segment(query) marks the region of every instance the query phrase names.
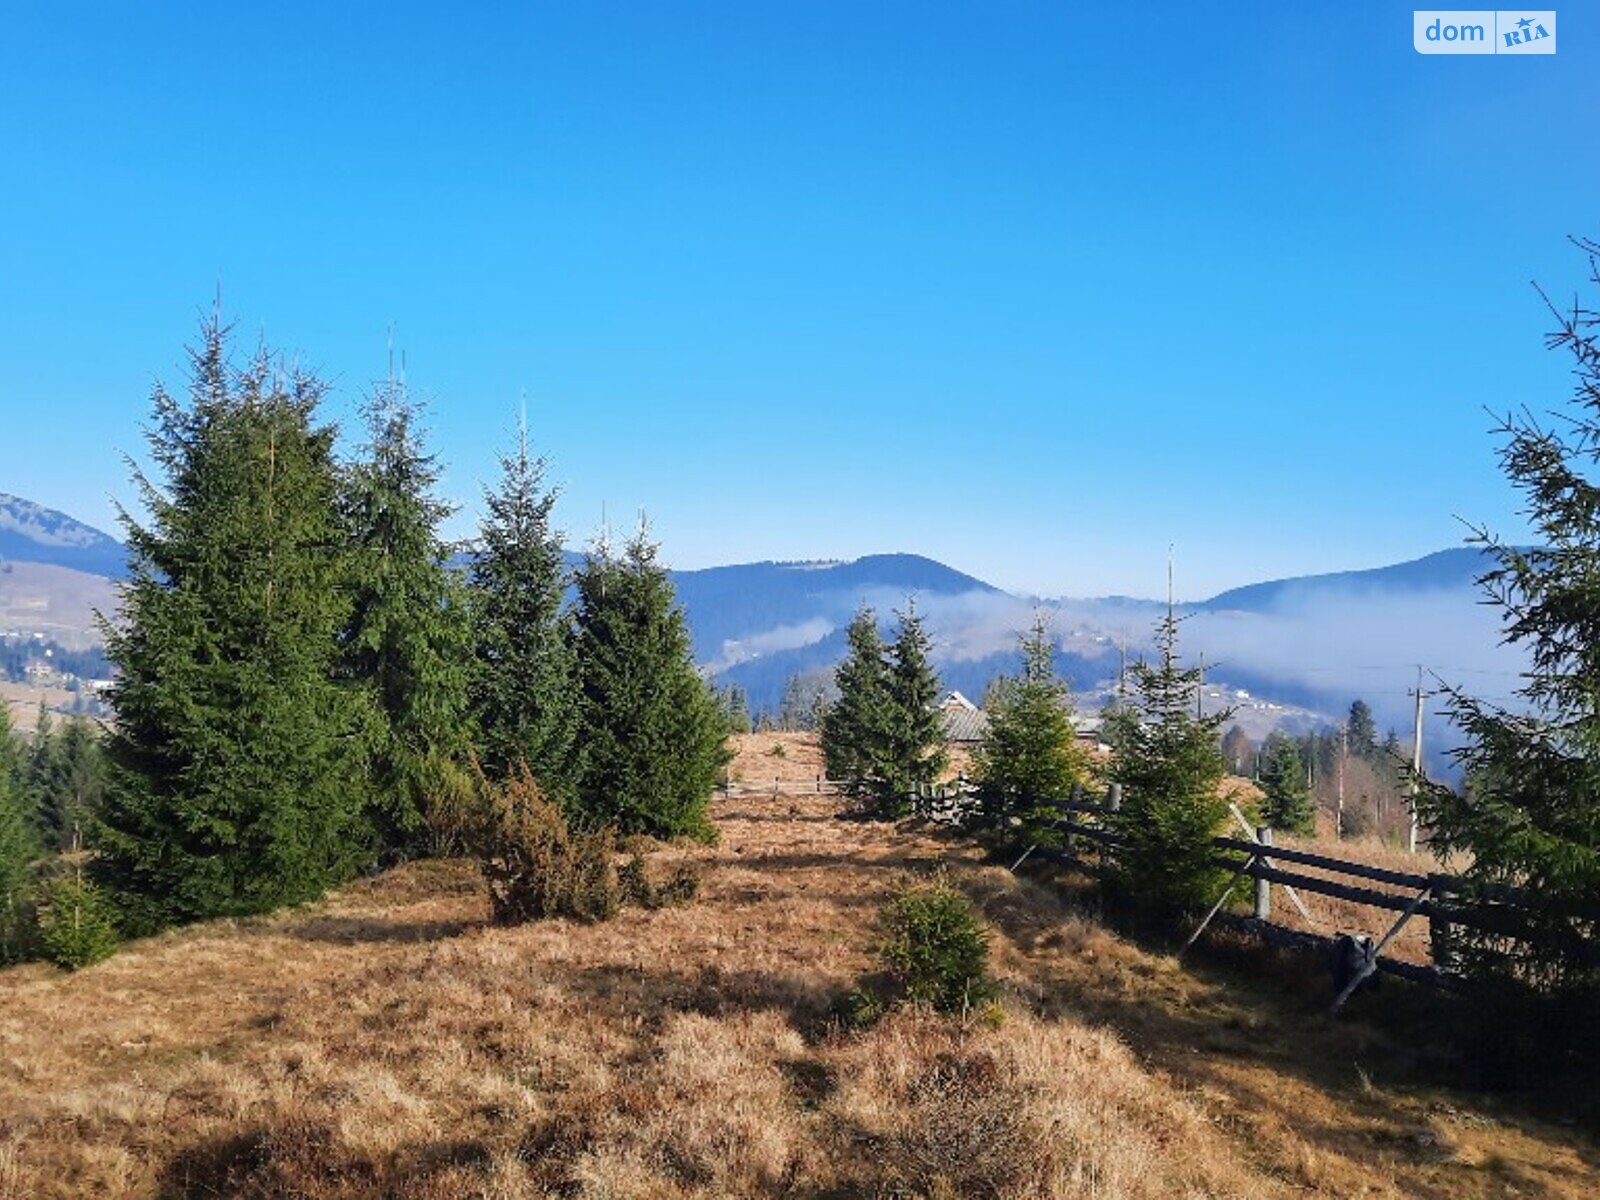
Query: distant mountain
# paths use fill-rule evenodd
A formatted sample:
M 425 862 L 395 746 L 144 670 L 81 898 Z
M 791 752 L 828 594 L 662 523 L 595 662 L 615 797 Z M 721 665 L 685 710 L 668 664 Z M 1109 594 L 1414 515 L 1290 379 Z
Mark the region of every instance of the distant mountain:
M 16 496 L 0 493 L 0 561 L 41 564 L 64 567 L 91 574 L 119 578 L 126 573 L 126 549 L 116 539 L 65 514 Z
M 873 604 L 887 618 L 889 608 L 903 606 L 911 596 L 924 603 L 931 598 L 964 595 L 1003 596 L 998 588 L 933 560 L 913 554 L 883 554 L 842 562 L 764 562 L 671 573 L 681 603 L 690 617 L 697 659 L 722 667 L 760 655 L 820 641 L 833 628 L 842 626 L 862 603 Z
M 993 676 L 1017 669 L 1016 637 L 1041 609 L 1049 615 L 1058 640 L 1056 666 L 1086 707 L 1105 700 L 1123 662 L 1148 653 L 1151 628 L 1164 604 L 1125 597 L 1047 600 L 1011 595 L 971 575 L 915 554 L 881 554 L 849 561 L 761 562 L 671 573 L 691 630 L 696 661 L 716 682 L 742 685 L 755 708 L 775 709 L 790 676 L 826 677 L 845 651 L 845 626 L 861 604 L 871 604 L 887 630 L 910 597 L 927 621 L 942 682 L 977 699 Z M 1368 699 L 1383 724 L 1409 726 L 1407 693 L 1420 664 L 1483 695 L 1509 694 L 1522 665 L 1515 652 L 1499 644 L 1498 613 L 1482 605 L 1474 582 L 1489 563 L 1479 550 L 1464 547 L 1377 569 L 1288 578 L 1232 589 L 1186 609 L 1180 644 L 1186 658 L 1207 663 L 1207 680 L 1264 723 L 1339 713 L 1355 697 Z M 0 621 L 10 628 L 48 630 L 51 637 L 68 638 L 79 621 L 86 625 L 76 643 L 97 636 L 84 614 L 115 601 L 103 578 L 124 572 L 124 550 L 114 539 L 67 516 L 15 497 L 0 495 L 0 572 Z
M 1379 568 L 1296 577 L 1248 585 L 1226 591 L 1195 607 L 1210 611 L 1269 612 L 1304 603 L 1309 598 L 1322 595 L 1365 596 L 1399 592 L 1412 593 L 1473 589 L 1477 580 L 1493 563 L 1479 547 L 1464 547 L 1440 551 L 1415 560 Z

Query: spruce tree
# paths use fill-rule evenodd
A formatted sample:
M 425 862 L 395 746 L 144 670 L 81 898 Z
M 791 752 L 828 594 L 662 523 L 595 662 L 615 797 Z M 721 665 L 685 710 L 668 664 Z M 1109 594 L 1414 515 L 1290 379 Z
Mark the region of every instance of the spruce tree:
M 1084 774 L 1083 757 L 1077 745 L 1068 688 L 1055 672 L 1053 646 L 1046 621 L 1041 615 L 1019 642 L 1024 662 L 1019 675 L 1001 677 L 989 691 L 986 706 L 989 724 L 973 756 L 981 817 L 986 824 L 1005 826 L 1015 817 L 1027 824 L 1050 811 L 1050 801 L 1066 799 Z
M 316 423 L 325 384 L 300 371 L 284 372 L 264 349 L 241 371 L 230 366 L 223 326 L 214 317 L 203 327 L 186 402 L 157 387 L 148 443 L 160 479 L 133 472 L 150 519 L 143 525 L 125 512 L 131 574 L 121 588 L 121 617 L 107 631 L 107 652 L 119 670 L 110 694 L 117 716 L 108 747 L 113 770 L 96 837 L 95 869 L 132 932 L 205 916 L 253 913 L 316 896 L 371 858 L 364 779 L 372 714 L 363 694 L 342 680 L 340 634 L 349 626 L 349 580 L 331 426 Z
M 688 630 L 669 577 L 643 523 L 618 558 L 602 540 L 578 571 L 573 640 L 579 685 L 579 710 L 585 754 L 578 805 L 583 818 L 593 825 L 614 825 L 621 831 L 665 838 L 682 835 L 709 841 L 716 836 L 707 811 L 710 795 L 727 760 L 727 723 L 711 691 L 694 667 Z
M 814 709 L 814 700 L 807 696 L 804 681 L 798 672 L 787 678 L 781 698 L 778 722 L 779 727 L 786 731 L 803 731 L 808 730 Z
M 1314 808 L 1299 747 L 1293 739 L 1280 732 L 1270 734 L 1263 748 L 1260 783 L 1265 794 L 1262 816 L 1275 829 L 1294 834 L 1309 835 L 1315 832 Z
M 1371 758 L 1377 749 L 1376 727 L 1369 706 L 1363 701 L 1357 698 L 1350 706 L 1347 729 L 1348 752 L 1356 757 Z
M 85 874 L 80 861 L 63 865 L 42 889 L 38 919 L 38 939 L 43 956 L 56 965 L 69 970 L 77 970 L 105 959 L 115 951 L 118 941 L 115 915 L 104 894 Z
M 507 779 L 527 765 L 547 798 L 566 807 L 575 794 L 580 768 L 576 740 L 578 719 L 573 662 L 563 609 L 567 580 L 560 535 L 551 522 L 557 491 L 544 487 L 545 461 L 530 454 L 525 429 L 520 429 L 515 451 L 500 458 L 501 478 L 497 488 L 485 493 L 486 512 L 470 573 L 473 644 L 469 697 L 480 761 L 490 779 Z
M 48 845 L 56 842 L 50 814 L 62 789 L 64 772 L 54 720 L 47 706 L 41 701 L 38 707 L 34 728 L 23 761 L 23 787 L 24 802 L 40 836 Z
M 36 878 L 36 864 L 41 852 L 36 831 L 22 788 L 21 754 L 10 724 L 8 705 L 0 700 L 0 966 L 18 960 L 29 954 L 34 942 L 33 904 Z
M 1226 804 L 1217 790 L 1225 771 L 1218 732 L 1231 716 L 1230 709 L 1197 717 L 1195 695 L 1201 684 L 1201 670 L 1181 666 L 1177 651 L 1179 618 L 1169 600 L 1167 614 L 1156 626 L 1157 664 L 1140 661 L 1132 666 L 1133 696 L 1116 717 L 1112 778 L 1123 786 L 1123 804 L 1111 823 L 1124 840 L 1117 852 L 1117 881 L 1138 901 L 1159 906 L 1191 907 L 1209 902 L 1220 882 L 1210 843 L 1226 817 Z
M 871 607 L 861 607 L 847 629 L 848 652 L 834 672 L 838 698 L 824 711 L 821 721 L 821 741 L 828 777 L 841 785 L 847 794 L 859 800 L 879 795 L 884 786 L 883 762 L 887 752 L 891 704 L 889 672 L 875 614 Z
M 1523 703 L 1513 712 L 1449 688 L 1449 713 L 1467 737 L 1456 756 L 1469 782 L 1461 791 L 1423 782 L 1418 808 L 1435 853 L 1461 853 L 1466 876 L 1485 885 L 1508 884 L 1530 889 L 1545 902 L 1528 916 L 1530 937 L 1516 941 L 1465 929 L 1460 936 L 1465 967 L 1475 972 L 1510 976 L 1554 991 L 1600 988 L 1593 943 L 1594 912 L 1600 909 L 1600 590 L 1600 482 L 1595 473 L 1595 446 L 1600 443 L 1600 307 L 1575 300 L 1570 309 L 1550 308 L 1557 325 L 1547 344 L 1571 357 L 1576 389 L 1568 404 L 1547 425 L 1527 409 L 1507 415 L 1496 430 L 1504 440 L 1499 455 L 1504 473 L 1525 499 L 1533 546 L 1510 545 L 1483 528 L 1471 540 L 1485 547 L 1491 566 L 1479 582 L 1504 613 L 1503 641 L 1526 651 L 1531 666 L 1519 690 Z M 1589 260 L 1590 283 L 1600 288 L 1600 242 L 1578 241 Z
M 715 694 L 718 704 L 730 732 L 736 734 L 748 734 L 753 730 L 746 691 L 737 684 L 730 684 L 716 690 Z
M 937 708 L 941 685 L 930 663 L 930 642 L 923 621 L 912 604 L 896 614 L 899 624 L 895 640 L 888 647 L 889 672 L 888 683 L 889 700 L 887 738 L 879 800 L 882 810 L 900 817 L 909 812 L 917 797 L 926 796 L 948 760 L 944 749 L 942 720 Z
M 103 798 L 106 772 L 100 727 L 81 714 L 70 719 L 53 735 L 51 785 L 49 792 L 41 797 L 41 815 L 47 843 L 53 849 L 65 852 L 79 849 L 84 845 Z
M 449 549 L 438 531 L 453 509 L 434 495 L 440 469 L 425 448 L 419 412 L 403 381 L 390 374 L 363 408 L 369 438 L 362 457 L 347 472 L 343 514 L 352 555 L 352 610 L 345 636 L 345 667 L 353 679 L 368 689 L 379 718 L 370 762 L 374 816 L 381 842 L 392 854 L 417 849 L 430 805 L 449 784 L 449 773 L 457 771 L 467 742 L 464 729 L 469 641 L 464 590 L 448 562 Z

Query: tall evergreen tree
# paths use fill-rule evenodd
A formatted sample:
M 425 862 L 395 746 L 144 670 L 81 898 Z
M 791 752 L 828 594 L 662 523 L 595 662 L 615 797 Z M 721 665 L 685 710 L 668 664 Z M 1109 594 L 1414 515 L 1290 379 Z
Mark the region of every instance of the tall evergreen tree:
M 1129 705 L 1116 716 L 1112 778 L 1123 786 L 1123 802 L 1112 824 L 1124 839 L 1117 856 L 1118 879 L 1141 902 L 1186 907 L 1208 902 L 1219 880 L 1210 843 L 1226 817 L 1226 806 L 1217 789 L 1225 771 L 1218 734 L 1233 714 L 1227 709 L 1201 717 L 1196 715 L 1195 695 L 1201 684 L 1201 670 L 1181 666 L 1177 651 L 1179 618 L 1169 600 L 1168 612 L 1155 628 L 1159 662 L 1138 662 L 1131 668 L 1133 691 Z
M 1569 310 L 1550 308 L 1558 326 L 1547 343 L 1572 357 L 1575 395 L 1549 425 L 1527 410 L 1507 415 L 1499 427 L 1501 465 L 1510 482 L 1523 494 L 1534 547 L 1509 545 L 1484 529 L 1474 533 L 1494 564 L 1480 580 L 1492 602 L 1504 609 L 1504 640 L 1527 651 L 1531 666 L 1521 687 L 1522 712 L 1511 712 L 1451 689 L 1448 709 L 1468 739 L 1457 755 L 1470 784 L 1461 791 L 1424 785 L 1417 805 L 1435 851 L 1463 853 L 1465 873 L 1476 882 L 1525 886 L 1543 898 L 1546 906 L 1532 916 L 1534 938 L 1518 942 L 1466 930 L 1461 937 L 1467 967 L 1484 972 L 1510 974 L 1553 990 L 1600 987 L 1600 967 L 1595 966 L 1592 911 L 1600 907 L 1600 620 L 1600 484 L 1594 470 L 1600 435 L 1600 307 L 1575 300 Z M 1600 288 L 1600 242 L 1579 241 L 1589 260 L 1590 282 Z
M 728 759 L 727 723 L 711 691 L 694 667 L 688 630 L 669 577 L 643 524 L 619 558 L 603 542 L 590 554 L 578 574 L 573 633 L 585 757 L 579 799 L 581 814 L 591 823 L 659 837 L 686 836 L 709 841 L 716 835 L 708 814 L 708 799 Z
M 42 775 L 48 781 L 37 797 L 37 807 L 46 844 L 53 850 L 68 851 L 80 848 L 85 842 L 102 802 L 105 786 L 105 765 L 100 728 L 82 715 L 72 718 L 51 734 L 47 752 L 49 765 Z M 34 754 L 41 753 L 41 747 L 36 738 Z
M 121 588 L 121 618 L 107 630 L 108 653 L 119 669 L 110 695 L 118 717 L 108 747 L 114 769 L 97 836 L 96 874 L 109 888 L 130 931 L 208 915 L 252 913 L 315 896 L 371 858 L 364 779 L 372 714 L 363 694 L 340 679 L 341 635 L 349 620 L 349 576 L 331 426 L 316 424 L 325 385 L 310 375 L 282 370 L 263 349 L 243 371 L 228 362 L 225 330 L 215 317 L 203 327 L 186 403 L 157 387 L 148 442 L 160 480 L 133 473 L 150 518 L 144 525 L 125 513 L 131 575 Z
M 716 700 L 730 732 L 736 734 L 748 734 L 753 729 L 746 691 L 737 684 L 730 684 L 715 691 Z
M 1370 708 L 1364 701 L 1357 699 L 1351 705 L 1348 717 L 1347 730 L 1348 752 L 1356 757 L 1369 758 L 1373 756 L 1377 748 L 1377 740 L 1376 729 Z
M 53 844 L 55 840 L 51 819 L 51 811 L 62 786 L 63 769 L 53 715 L 42 700 L 38 706 L 33 732 L 21 761 L 21 779 L 22 801 L 41 839 L 47 844 Z
M 10 724 L 8 705 L 0 701 L 0 965 L 18 960 L 29 952 L 34 941 L 33 914 L 36 863 L 40 850 L 35 828 L 23 791 L 23 775 L 18 744 Z
M 1315 833 L 1314 809 L 1300 748 L 1295 740 L 1280 732 L 1268 735 L 1262 754 L 1261 784 L 1265 794 L 1263 816 L 1274 829 L 1302 835 Z
M 896 638 L 888 647 L 889 669 L 888 690 L 890 699 L 887 746 L 880 802 L 889 811 L 901 816 L 909 809 L 913 797 L 927 794 L 947 762 L 941 717 L 937 709 L 941 685 L 930 661 L 931 645 L 922 619 L 916 612 L 913 602 L 896 614 L 899 623 Z
M 418 410 L 405 385 L 391 373 L 363 409 L 369 438 L 362 458 L 348 470 L 343 513 L 352 555 L 352 610 L 345 636 L 345 667 L 356 681 L 369 689 L 379 718 L 371 759 L 372 796 L 379 837 L 388 850 L 402 852 L 415 847 L 430 805 L 463 751 L 469 638 L 463 589 L 447 561 L 449 550 L 438 531 L 453 509 L 434 495 L 440 470 L 425 448 Z
M 567 576 L 559 531 L 551 524 L 557 490 L 544 487 L 545 461 L 530 454 L 525 428 L 520 428 L 516 450 L 500 458 L 501 478 L 497 488 L 484 494 L 487 509 L 471 571 L 474 656 L 468 689 L 482 766 L 491 777 L 508 778 L 525 764 L 537 780 L 545 796 L 563 807 L 574 797 L 580 772 L 577 749 L 578 714 L 573 661 L 563 609 Z
M 784 731 L 814 731 L 819 701 L 823 691 L 819 681 L 813 679 L 809 684 L 805 676 L 797 672 L 788 677 L 781 698 L 778 724 Z
M 891 703 L 889 671 L 875 613 L 870 607 L 861 607 L 847 629 L 848 653 L 834 672 L 838 698 L 825 710 L 821 723 L 821 740 L 827 775 L 857 800 L 877 796 L 884 788 L 883 761 L 887 751 Z
M 1002 676 L 990 690 L 985 707 L 990 722 L 974 754 L 974 773 L 979 789 L 980 810 L 987 822 L 1003 825 L 1015 817 L 1028 824 L 1050 809 L 1049 801 L 1067 798 L 1084 773 L 1083 757 L 1077 744 L 1068 689 L 1054 669 L 1054 647 L 1045 618 L 1041 615 L 1019 642 L 1024 662 L 1019 676 Z

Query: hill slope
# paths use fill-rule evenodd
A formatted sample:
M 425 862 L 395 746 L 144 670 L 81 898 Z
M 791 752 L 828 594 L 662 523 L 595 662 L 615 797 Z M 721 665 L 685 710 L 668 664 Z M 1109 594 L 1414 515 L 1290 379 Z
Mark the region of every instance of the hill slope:
M 0 560 L 46 564 L 70 568 L 77 571 L 117 578 L 126 572 L 126 554 L 122 544 L 108 535 L 60 512 L 16 496 L 0 493 Z
M 66 646 L 81 649 L 102 641 L 95 613 L 114 613 L 118 601 L 115 582 L 105 576 L 60 566 L 29 562 L 0 561 L 0 629 L 42 634 Z
M 0 972 L 0 1196 L 338 1197 L 677 1197 L 804 1196 L 1184 1197 L 1589 1195 L 1596 1180 L 1591 1149 L 1576 1138 L 1418 1084 L 1408 1073 L 1421 1053 L 1354 1020 L 1329 1022 L 1314 1002 L 1198 976 L 1115 938 L 1041 891 L 930 835 L 834 819 L 825 804 L 779 800 L 722 804 L 719 847 L 663 853 L 699 861 L 704 898 L 688 908 L 628 912 L 605 926 L 488 927 L 477 874 L 463 863 L 420 863 L 353 886 L 320 904 L 264 920 L 212 923 L 140 943 L 73 977 L 37 965 Z M 863 1033 L 830 1026 L 829 1005 L 869 967 L 873 912 L 904 872 L 945 860 L 997 929 L 993 960 L 1007 990 L 1003 1024 L 899 1016 Z
M 1253 584 L 1225 591 L 1196 607 L 1200 609 L 1268 612 L 1329 597 L 1396 595 L 1436 592 L 1471 591 L 1492 562 L 1479 547 L 1463 547 L 1444 550 L 1417 559 L 1378 568 L 1295 577 Z

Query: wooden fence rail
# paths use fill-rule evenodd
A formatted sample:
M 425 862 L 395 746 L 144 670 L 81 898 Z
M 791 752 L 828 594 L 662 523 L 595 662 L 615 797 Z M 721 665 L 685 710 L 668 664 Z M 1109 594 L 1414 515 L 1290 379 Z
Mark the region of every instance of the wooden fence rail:
M 797 798 L 839 795 L 843 792 L 841 785 L 821 777 L 813 779 L 731 780 L 722 782 L 717 789 L 725 796 L 760 796 Z
M 1331 947 L 1336 939 L 1271 920 L 1271 887 L 1283 887 L 1304 916 L 1311 917 L 1297 895 L 1303 891 L 1398 915 L 1367 967 L 1430 986 L 1449 986 L 1456 963 L 1455 930 L 1465 928 L 1509 939 L 1528 940 L 1544 936 L 1529 929 L 1528 912 L 1551 915 L 1548 899 L 1529 889 L 1480 882 L 1453 874 L 1399 871 L 1271 843 L 1271 830 L 1262 828 L 1253 840 L 1224 836 L 1213 839 L 1217 867 L 1256 883 L 1253 910 L 1249 915 L 1223 911 L 1224 893 L 1207 919 L 1247 931 L 1270 943 L 1304 949 Z M 1114 784 L 1105 804 L 1072 797 L 1043 804 L 1062 815 L 1050 828 L 1061 837 L 1061 846 L 1030 845 L 1013 866 L 1013 870 L 1031 856 L 1094 872 L 1102 871 L 1126 838 L 1107 823 L 1119 810 L 1120 791 Z M 1384 957 L 1380 951 L 1410 919 L 1421 916 L 1430 920 L 1430 966 Z M 971 791 L 959 786 L 916 798 L 917 809 L 937 819 L 960 822 Z M 842 794 L 840 785 L 819 778 L 812 791 L 807 780 L 769 792 L 762 784 L 735 784 L 728 790 L 750 794 Z M 1600 928 L 1600 905 L 1567 905 L 1559 914 L 1577 922 L 1578 936 L 1588 943 Z M 1080 842 L 1093 843 L 1101 851 L 1092 859 L 1079 854 Z M 1368 884 L 1383 884 L 1410 894 L 1381 890 Z M 1282 863 L 1325 873 L 1287 869 Z M 1595 961 L 1600 962 L 1600 945 L 1594 945 Z
M 1272 844 L 1270 830 L 1261 830 L 1258 841 L 1226 836 L 1215 838 L 1216 864 L 1236 877 L 1256 880 L 1254 911 L 1249 916 L 1222 911 L 1225 892 L 1207 922 L 1214 920 L 1252 933 L 1272 943 L 1303 948 L 1329 947 L 1335 939 L 1276 923 L 1270 918 L 1272 885 L 1286 887 L 1298 906 L 1297 891 L 1318 894 L 1398 915 L 1383 944 L 1414 916 L 1429 918 L 1431 967 L 1378 956 L 1369 968 L 1435 986 L 1448 986 L 1455 963 L 1455 929 L 1466 928 L 1510 939 L 1529 940 L 1536 937 L 1526 916 L 1531 909 L 1549 913 L 1545 898 L 1532 891 L 1501 885 L 1487 885 L 1453 874 L 1400 871 Z M 1034 846 L 1029 854 L 1098 872 L 1126 839 L 1106 822 L 1117 812 L 1114 806 L 1070 799 L 1049 804 L 1064 815 L 1052 827 L 1062 838 L 1061 848 Z M 1598 920 L 1600 911 L 1587 906 L 1569 906 L 1565 915 L 1584 923 Z M 1080 839 L 1102 848 L 1097 862 L 1086 859 L 1077 852 Z M 1365 886 L 1374 883 L 1404 890 L 1407 894 Z M 1286 867 L 1312 868 L 1323 875 Z

